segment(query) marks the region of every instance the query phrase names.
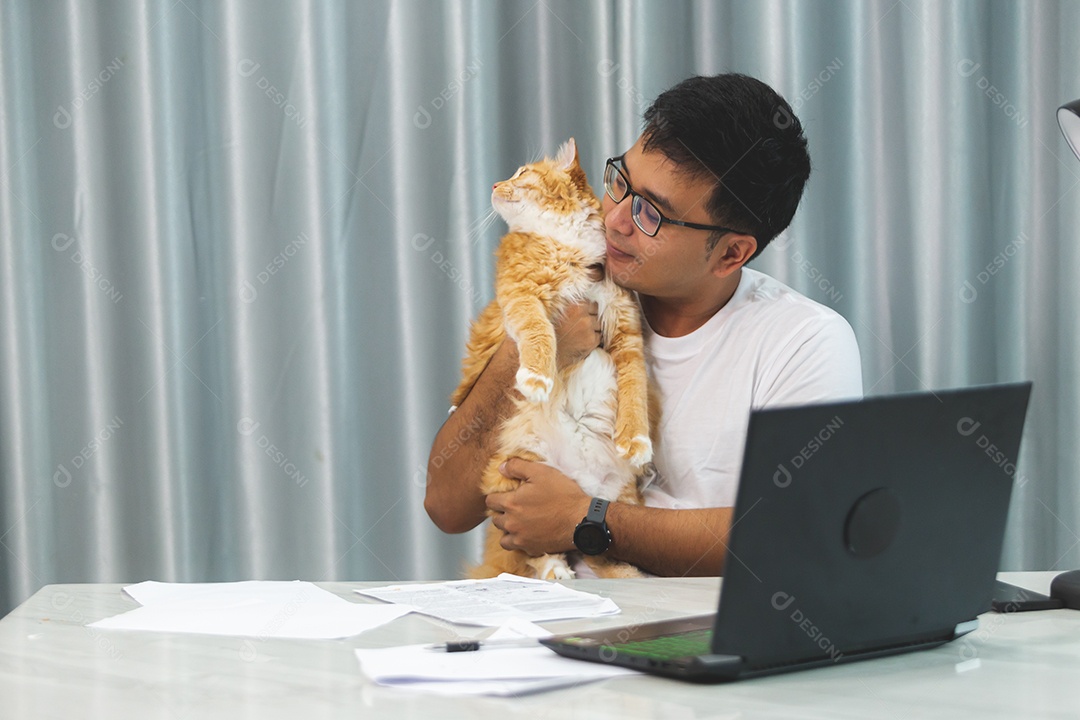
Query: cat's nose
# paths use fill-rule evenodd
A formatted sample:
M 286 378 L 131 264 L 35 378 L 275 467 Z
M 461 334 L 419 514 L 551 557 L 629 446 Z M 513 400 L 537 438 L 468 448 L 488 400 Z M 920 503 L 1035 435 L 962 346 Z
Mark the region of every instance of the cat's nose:
M 493 190 L 497 189 L 499 184 L 500 183 L 497 183 L 493 184 Z

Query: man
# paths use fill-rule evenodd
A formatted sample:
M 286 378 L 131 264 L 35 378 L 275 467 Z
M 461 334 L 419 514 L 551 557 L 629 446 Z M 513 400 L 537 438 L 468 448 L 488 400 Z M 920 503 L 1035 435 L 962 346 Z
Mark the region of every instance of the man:
M 745 265 L 790 224 L 811 169 L 802 128 L 787 102 L 761 81 L 737 74 L 690 78 L 660 95 L 644 115 L 645 129 L 635 145 L 605 168 L 603 205 L 607 237 L 607 268 L 620 285 L 637 293 L 643 311 L 646 355 L 650 374 L 659 391 L 663 411 L 655 451 L 656 478 L 645 491 L 645 507 L 611 502 L 603 519 L 592 513 L 590 522 L 606 524 L 605 554 L 658 575 L 715 575 L 722 572 L 750 409 L 858 397 L 862 392 L 859 352 L 851 327 L 841 316 Z M 490 509 L 506 549 L 520 549 L 532 555 L 575 550 L 575 527 L 589 514 L 591 501 L 572 479 L 546 464 L 511 458 L 503 467 L 504 475 L 524 481 L 515 491 L 482 497 L 478 478 L 493 452 L 499 422 L 512 411 L 518 348 L 509 338 L 498 350 L 472 391 L 437 433 L 431 453 L 425 506 L 433 521 L 445 532 L 464 532 L 476 526 Z M 576 362 L 597 347 L 599 336 L 595 305 L 573 307 L 556 328 L 560 368 Z

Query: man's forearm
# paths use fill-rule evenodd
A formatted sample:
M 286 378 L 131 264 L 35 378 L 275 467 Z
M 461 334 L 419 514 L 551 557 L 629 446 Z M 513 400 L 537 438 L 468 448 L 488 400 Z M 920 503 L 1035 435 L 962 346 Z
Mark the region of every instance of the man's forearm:
M 498 426 L 513 411 L 513 400 L 510 394 L 518 366 L 517 348 L 513 342 L 505 341 L 496 352 L 461 405 L 446 421 L 436 435 L 429 457 L 425 508 L 436 525 L 445 532 L 458 533 L 471 529 L 485 519 L 484 497 L 480 491 L 480 478 L 496 448 Z
M 723 574 L 728 536 L 732 521 L 732 508 L 681 509 L 676 510 L 612 503 L 609 509 L 607 519 L 614 541 L 607 554 L 653 574 L 669 576 L 713 576 Z

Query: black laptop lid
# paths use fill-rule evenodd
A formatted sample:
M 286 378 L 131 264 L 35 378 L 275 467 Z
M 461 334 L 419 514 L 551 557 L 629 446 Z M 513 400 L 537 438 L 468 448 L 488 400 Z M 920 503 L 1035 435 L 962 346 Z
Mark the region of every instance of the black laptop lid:
M 938 637 L 989 609 L 1031 383 L 888 397 L 848 403 L 755 411 L 751 416 L 713 646 L 713 651 L 741 655 L 753 667 L 847 654 Z

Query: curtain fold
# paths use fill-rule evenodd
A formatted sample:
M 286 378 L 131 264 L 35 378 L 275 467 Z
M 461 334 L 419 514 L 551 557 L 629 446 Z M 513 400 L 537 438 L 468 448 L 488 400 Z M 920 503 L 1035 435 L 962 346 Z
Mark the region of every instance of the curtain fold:
M 625 151 L 640 132 L 642 112 L 658 93 L 688 75 L 737 71 L 763 78 L 788 98 L 807 129 L 814 170 L 796 221 L 754 264 L 849 318 L 861 345 L 865 386 L 870 395 L 1028 379 L 1035 384 L 1016 481 L 1002 569 L 1066 568 L 1080 565 L 1080 416 L 1078 304 L 1080 165 L 1057 131 L 1055 108 L 1080 96 L 1080 53 L 1069 30 L 1080 26 L 1080 3 L 990 0 L 742 1 L 325 0 L 9 0 L 0 11 L 0 613 L 49 583 L 161 580 L 453 578 L 479 551 L 479 533 L 445 537 L 430 523 L 422 507 L 427 452 L 458 376 L 469 321 L 492 298 L 492 252 L 504 227 L 490 214 L 489 185 L 573 135 L 595 187 L 606 157 Z

